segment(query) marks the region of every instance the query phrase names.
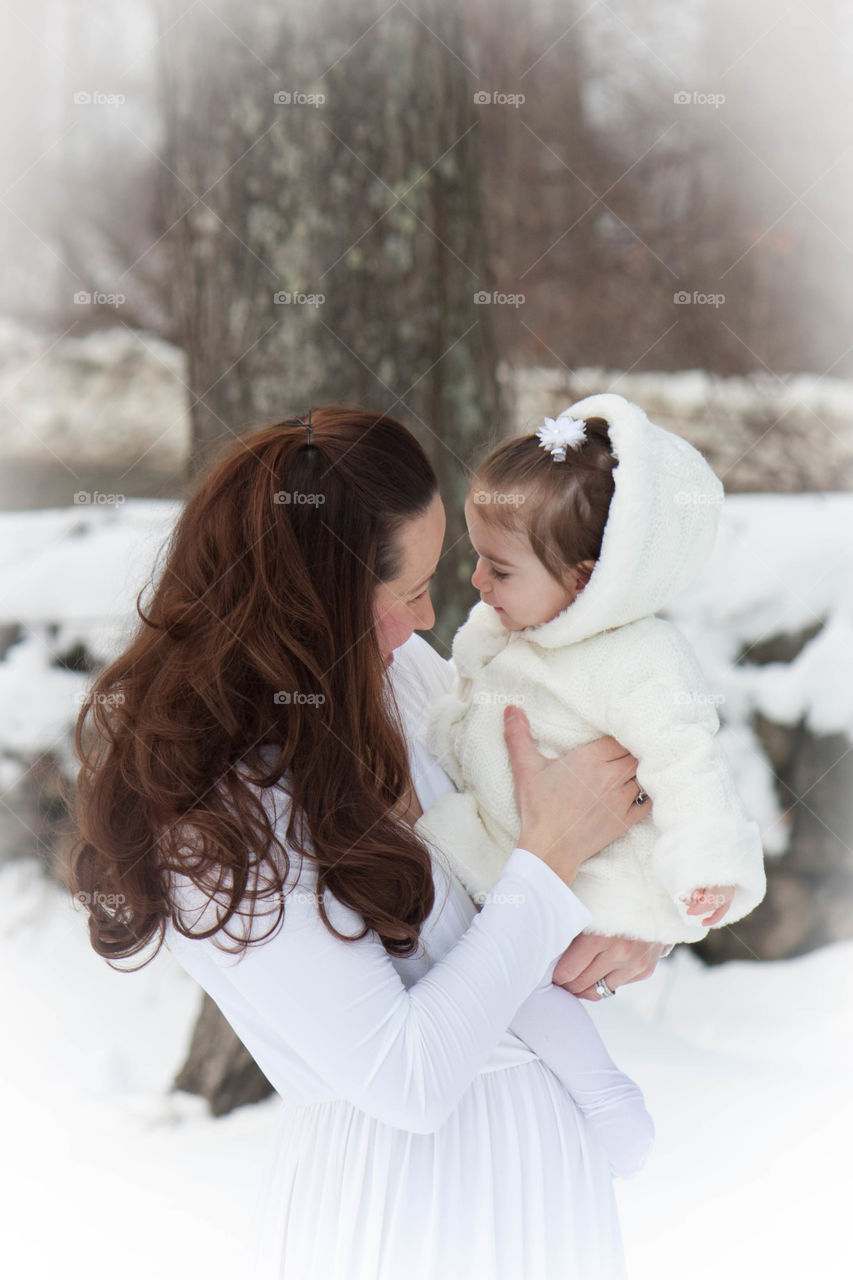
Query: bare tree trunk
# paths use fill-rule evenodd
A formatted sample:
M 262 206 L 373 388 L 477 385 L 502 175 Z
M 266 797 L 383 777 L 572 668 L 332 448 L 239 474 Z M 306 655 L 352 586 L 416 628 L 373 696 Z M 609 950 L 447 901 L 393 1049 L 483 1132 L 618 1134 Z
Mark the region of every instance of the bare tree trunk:
M 273 1088 L 212 1000 L 205 992 L 186 1061 L 176 1077 L 172 1088 L 202 1096 L 206 1099 L 214 1116 L 226 1114 L 238 1106 L 262 1100 L 273 1092 Z
M 470 462 L 489 434 L 502 428 L 491 308 L 475 304 L 475 294 L 489 286 L 474 75 L 467 63 L 467 38 L 452 0 L 423 0 L 390 9 L 380 0 L 351 7 L 343 0 L 299 0 L 286 6 L 262 0 L 248 7 L 231 0 L 195 7 L 172 27 L 171 5 L 161 0 L 162 93 L 167 125 L 166 161 L 175 174 L 165 210 L 173 252 L 174 308 L 180 341 L 187 353 L 193 418 L 193 468 L 201 467 L 229 436 L 324 403 L 348 403 L 397 416 L 413 428 L 431 457 L 449 513 L 446 550 L 439 569 L 436 641 L 444 650 L 472 597 L 462 509 Z M 179 1080 L 221 1108 L 258 1096 L 259 1081 L 246 1071 L 224 1020 L 208 1005 Z

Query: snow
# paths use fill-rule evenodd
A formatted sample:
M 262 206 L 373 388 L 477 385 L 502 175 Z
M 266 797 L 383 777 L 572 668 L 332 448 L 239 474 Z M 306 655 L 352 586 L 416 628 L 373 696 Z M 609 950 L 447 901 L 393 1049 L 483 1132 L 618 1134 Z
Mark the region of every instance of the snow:
M 771 767 L 749 722 L 757 711 L 780 725 L 793 726 L 802 719 L 816 735 L 840 733 L 853 743 L 853 686 L 848 675 L 853 631 L 853 495 L 845 493 L 812 494 L 747 494 L 727 496 L 714 551 L 702 578 L 673 602 L 666 613 L 686 635 L 696 652 L 725 724 L 721 737 L 749 812 L 759 822 L 767 856 L 784 853 L 790 829 L 776 798 Z M 759 643 L 776 636 L 793 634 L 824 624 L 792 663 L 750 663 L 750 650 Z
M 90 950 L 83 915 L 31 860 L 20 860 L 0 868 L 0 969 L 16 978 L 0 986 L 0 1021 L 6 1030 L 0 1103 L 5 1144 L 2 1195 L 7 1221 L 4 1245 L 7 1273 L 32 1280 L 83 1279 L 99 1261 L 119 1258 L 127 1280 L 184 1280 L 188 1276 L 233 1280 L 249 1252 L 254 1213 L 277 1109 L 276 1097 L 214 1121 L 199 1098 L 165 1091 L 186 1051 L 199 999 L 196 986 L 166 951 L 138 973 L 116 973 Z M 728 1280 L 849 1276 L 847 1209 L 853 1189 L 848 1153 L 853 1145 L 853 942 L 782 962 L 734 962 L 707 969 L 686 948 L 678 948 L 647 981 L 621 988 L 616 999 L 589 1007 L 616 1061 L 641 1084 L 656 1125 L 657 1144 L 640 1176 L 616 1185 L 631 1280 L 715 1280 L 723 1267 Z
M 85 643 L 92 656 L 104 662 L 117 655 L 133 621 L 136 597 L 155 568 L 158 552 L 167 540 L 182 508 L 179 502 L 154 499 L 128 499 L 122 502 L 103 503 L 92 493 L 88 501 L 57 510 L 0 513 L 0 623 L 57 624 L 59 628 L 51 644 L 57 652 L 77 642 Z
M 96 661 L 107 663 L 120 652 L 136 624 L 135 599 L 151 574 L 181 509 L 178 503 L 159 500 L 129 500 L 121 504 L 84 503 L 61 510 L 0 513 L 0 625 L 20 625 L 23 634 L 0 661 L 0 706 L 3 712 L 0 734 L 0 784 L 9 789 L 40 751 L 54 750 L 64 764 L 70 765 L 68 737 L 90 683 L 90 678 L 56 665 L 75 644 L 82 644 Z

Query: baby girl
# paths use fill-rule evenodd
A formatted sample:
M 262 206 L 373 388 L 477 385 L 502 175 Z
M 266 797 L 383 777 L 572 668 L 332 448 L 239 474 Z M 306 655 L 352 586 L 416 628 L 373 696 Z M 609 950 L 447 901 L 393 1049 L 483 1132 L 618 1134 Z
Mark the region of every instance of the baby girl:
M 715 702 L 691 649 L 674 625 L 656 616 L 700 571 L 713 546 L 723 488 L 699 452 L 681 438 L 651 423 L 641 409 L 612 393 L 583 399 L 535 433 L 505 442 L 484 459 L 471 485 L 464 511 L 478 563 L 472 580 L 482 597 L 454 638 L 455 689 L 438 701 L 431 716 L 427 744 L 459 789 L 440 798 L 418 821 L 417 831 L 447 852 L 457 876 L 475 899 L 489 893 L 519 836 L 520 825 L 504 736 L 503 708 L 514 703 L 526 712 L 538 750 L 552 758 L 595 738 L 610 734 L 638 759 L 637 781 L 653 802 L 649 817 L 582 866 L 571 886 L 593 916 L 585 932 L 670 943 L 698 941 L 712 928 L 740 920 L 762 900 L 766 887 L 758 826 L 748 819 L 715 734 L 719 726 Z

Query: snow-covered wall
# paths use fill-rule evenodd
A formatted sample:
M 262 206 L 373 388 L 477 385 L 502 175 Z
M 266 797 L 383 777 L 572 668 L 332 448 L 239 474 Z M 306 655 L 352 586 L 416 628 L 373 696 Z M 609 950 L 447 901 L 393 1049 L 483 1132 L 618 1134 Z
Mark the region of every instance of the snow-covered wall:
M 504 365 L 499 373 L 507 396 L 512 430 L 530 430 L 577 399 L 596 391 L 612 390 L 638 402 L 661 425 L 681 433 L 704 452 L 730 492 L 853 490 L 853 384 L 828 377 L 806 374 L 778 377 L 767 372 L 747 378 L 721 378 L 696 369 L 677 373 L 626 373 L 596 369 L 514 369 Z M 120 325 L 82 337 L 45 338 L 8 319 L 0 319 L 0 454 L 10 460 L 80 469 L 90 464 L 121 471 L 141 466 L 154 475 L 182 475 L 187 462 L 190 440 L 189 396 L 183 352 L 151 335 Z
M 144 460 L 146 471 L 168 475 L 183 472 L 190 444 L 189 394 L 185 384 L 185 358 L 178 348 L 150 334 L 135 332 L 121 325 L 78 338 L 47 339 L 8 319 L 0 319 L 0 454 L 5 460 L 64 465 L 77 470 L 88 465 L 109 466 L 119 472 Z
M 509 401 L 511 421 L 517 431 L 532 431 L 540 425 L 543 415 L 553 416 L 587 394 L 611 390 L 641 405 L 654 422 L 685 437 L 705 454 L 729 492 L 853 490 L 853 383 L 821 375 L 803 374 L 780 377 L 768 371 L 748 377 L 721 377 L 699 369 L 670 373 L 628 373 L 592 368 L 569 370 L 549 368 L 515 369 L 503 366 L 500 375 Z

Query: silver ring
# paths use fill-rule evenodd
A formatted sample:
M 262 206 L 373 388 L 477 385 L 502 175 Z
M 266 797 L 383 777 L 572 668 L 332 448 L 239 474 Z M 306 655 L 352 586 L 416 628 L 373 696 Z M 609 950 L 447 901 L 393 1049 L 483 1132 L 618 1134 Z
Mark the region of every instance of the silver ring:
M 648 794 L 641 789 L 635 801 L 636 804 L 640 805 L 644 803 L 649 799 Z
M 602 978 L 595 983 L 594 989 L 601 999 L 614 996 L 616 992 L 610 989 L 604 977 Z

